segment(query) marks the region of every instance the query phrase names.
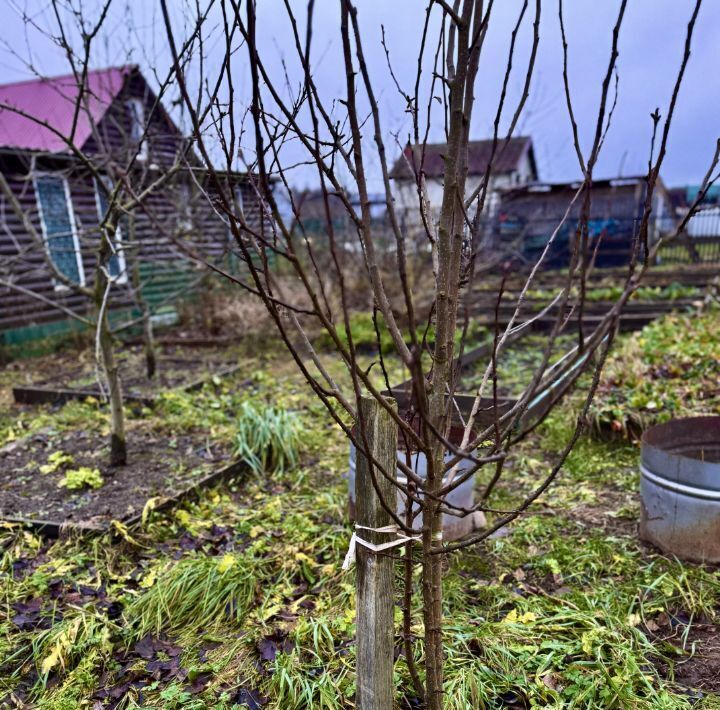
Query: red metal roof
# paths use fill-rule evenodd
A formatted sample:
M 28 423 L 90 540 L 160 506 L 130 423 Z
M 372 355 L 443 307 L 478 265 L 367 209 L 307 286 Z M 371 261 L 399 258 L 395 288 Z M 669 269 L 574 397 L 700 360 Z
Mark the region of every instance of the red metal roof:
M 425 146 L 424 158 L 422 158 L 422 145 L 407 145 L 403 151 L 404 155 L 399 157 L 390 171 L 390 177 L 397 179 L 413 179 L 413 173 L 407 162 L 413 163 L 413 151 L 415 155 L 415 165 L 419 168 L 422 159 L 425 177 L 440 178 L 444 175 L 444 155 L 447 149 L 446 144 L 429 144 Z M 494 173 L 508 173 L 518 169 L 521 161 L 528 150 L 532 150 L 532 139 L 528 136 L 518 136 L 508 139 L 507 144 L 503 138 L 499 138 L 494 160 Z M 468 141 L 468 175 L 481 175 L 485 173 L 492 153 L 492 139 Z
M 67 143 L 57 134 L 36 121 L 44 121 L 69 139 L 71 134 L 74 114 L 79 92 L 79 86 L 73 74 L 59 77 L 35 79 L 11 84 L 0 85 L 0 147 L 57 153 L 70 152 Z M 126 77 L 134 69 L 133 65 L 88 71 L 86 86 L 77 120 L 73 142 L 76 147 L 81 147 L 91 135 L 92 125 L 97 124 L 122 88 Z M 25 114 L 17 113 L 13 108 Z

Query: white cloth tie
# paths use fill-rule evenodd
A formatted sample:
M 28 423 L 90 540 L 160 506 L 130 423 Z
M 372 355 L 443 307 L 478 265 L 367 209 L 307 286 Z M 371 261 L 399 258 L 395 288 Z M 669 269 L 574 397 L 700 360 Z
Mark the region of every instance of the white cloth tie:
M 356 532 L 352 534 L 349 545 L 342 567 L 343 570 L 348 570 L 356 560 L 356 547 L 358 544 L 376 553 L 402 545 L 408 542 L 421 540 L 421 536 L 406 536 L 400 532 L 399 527 L 395 524 L 385 526 L 377 528 L 363 526 L 355 524 L 355 530 L 365 530 L 377 533 L 397 534 L 398 538 L 385 543 L 374 544 L 358 536 Z

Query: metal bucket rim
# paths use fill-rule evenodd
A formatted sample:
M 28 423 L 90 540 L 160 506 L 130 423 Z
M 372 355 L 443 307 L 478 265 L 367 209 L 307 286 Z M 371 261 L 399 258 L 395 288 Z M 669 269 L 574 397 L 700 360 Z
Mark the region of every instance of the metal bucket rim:
M 674 440 L 677 435 L 677 429 L 689 429 L 687 440 L 682 443 L 685 448 L 693 446 L 700 448 L 704 445 L 710 446 L 714 449 L 720 450 L 720 416 L 712 415 L 672 419 L 667 422 L 649 427 L 643 434 L 641 439 L 642 453 L 646 454 L 648 450 L 654 450 L 669 458 L 679 461 L 695 461 L 700 462 L 714 472 L 720 472 L 720 462 L 708 461 L 697 456 L 690 455 L 687 451 L 682 452 L 678 451 L 678 444 Z

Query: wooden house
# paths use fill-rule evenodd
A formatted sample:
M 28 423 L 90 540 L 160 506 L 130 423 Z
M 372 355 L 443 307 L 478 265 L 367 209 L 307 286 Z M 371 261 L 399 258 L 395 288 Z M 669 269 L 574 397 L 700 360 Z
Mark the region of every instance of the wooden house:
M 203 268 L 191 254 L 219 261 L 230 253 L 231 241 L 227 221 L 213 203 L 214 183 L 200 164 L 188 139 L 184 137 L 135 65 L 90 71 L 82 90 L 74 75 L 0 85 L 0 172 L 9 190 L 0 190 L 0 344 L 11 345 L 61 332 L 73 326 L 66 310 L 82 314 L 90 307 L 87 298 L 55 279 L 46 258 L 68 279 L 84 286 L 93 284 L 100 236 L 99 225 L 108 208 L 108 187 L 122 183 L 124 199 L 143 194 L 140 204 L 122 218 L 116 236 L 115 255 L 108 264 L 114 282 L 109 304 L 113 315 L 130 312 L 138 300 L 131 284 L 140 282 L 142 294 L 159 316 L 172 316 L 174 303 L 197 279 Z M 249 221 L 259 219 L 259 203 L 252 177 L 242 172 L 222 176 Z M 43 236 L 41 248 L 32 234 Z
M 422 172 L 431 209 L 437 215 L 441 204 L 443 192 L 446 144 L 412 145 L 408 144 L 391 168 L 390 175 L 392 180 L 395 203 L 407 223 L 422 221 L 417 190 L 417 174 Z M 529 136 L 516 136 L 506 141 L 502 138 L 498 141 L 493 159 L 493 165 L 484 213 L 493 214 L 497 208 L 500 190 L 521 186 L 538 180 L 538 173 L 532 140 Z M 466 195 L 472 194 L 486 173 L 493 153 L 493 139 L 471 140 L 468 145 L 468 174 L 466 186 Z

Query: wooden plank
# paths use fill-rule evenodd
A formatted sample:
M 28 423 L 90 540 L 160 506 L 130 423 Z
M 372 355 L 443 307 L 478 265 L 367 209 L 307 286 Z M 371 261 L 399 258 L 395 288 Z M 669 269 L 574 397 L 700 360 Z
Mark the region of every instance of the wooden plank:
M 102 395 L 98 390 L 90 390 L 58 388 L 30 385 L 32 386 L 19 386 L 13 387 L 13 395 L 16 403 L 29 404 L 63 404 L 72 400 L 84 400 L 90 398 L 100 399 Z M 142 401 L 145 404 L 152 402 L 152 398 L 138 398 L 131 395 L 124 396 L 125 401 L 132 402 Z
M 13 395 L 16 403 L 31 404 L 63 404 L 72 400 L 85 400 L 89 398 L 101 399 L 102 395 L 99 390 L 81 390 L 33 386 L 19 386 L 13 388 Z M 124 402 L 132 402 L 141 403 L 150 407 L 154 402 L 154 396 L 135 396 L 127 393 L 123 395 Z
M 394 708 L 393 665 L 394 638 L 393 591 L 393 560 L 391 556 L 374 552 L 358 544 L 356 553 L 357 565 L 356 585 L 357 633 L 357 648 L 356 707 L 360 710 L 377 710 Z M 389 413 L 373 397 L 364 397 L 360 403 L 360 413 L 372 456 L 385 471 L 395 473 L 397 465 L 397 426 Z M 356 525 L 376 529 L 390 525 L 392 521 L 389 513 L 383 506 L 373 484 L 373 474 L 368 458 L 358 449 L 356 484 Z M 394 505 L 397 496 L 394 484 L 375 469 L 374 473 L 378 490 L 386 504 Z M 373 544 L 379 544 L 393 539 L 394 535 L 358 529 L 358 536 Z

